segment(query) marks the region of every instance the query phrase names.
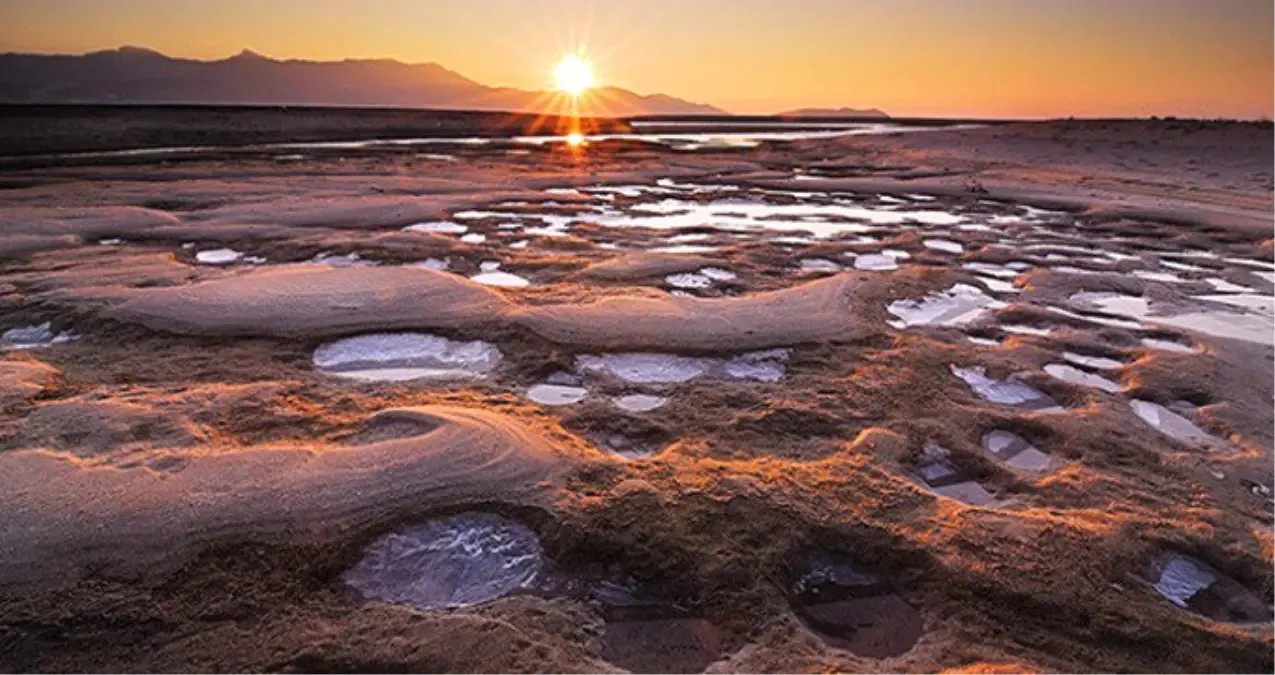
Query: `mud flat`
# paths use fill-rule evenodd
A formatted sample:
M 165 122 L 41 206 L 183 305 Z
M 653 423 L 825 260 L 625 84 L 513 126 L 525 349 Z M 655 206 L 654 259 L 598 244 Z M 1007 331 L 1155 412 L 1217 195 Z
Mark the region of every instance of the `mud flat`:
M 224 128 L 215 148 L 158 155 L 149 140 L 89 157 L 67 155 L 0 164 L 0 670 L 24 671 L 909 672 L 949 670 L 1271 672 L 1273 383 L 1274 287 L 1270 125 L 1095 121 L 946 128 L 774 130 L 761 121 L 730 130 L 595 134 L 580 148 L 548 138 L 469 138 L 461 127 L 445 142 L 385 143 L 395 129 L 371 121 L 348 137 L 284 141 Z

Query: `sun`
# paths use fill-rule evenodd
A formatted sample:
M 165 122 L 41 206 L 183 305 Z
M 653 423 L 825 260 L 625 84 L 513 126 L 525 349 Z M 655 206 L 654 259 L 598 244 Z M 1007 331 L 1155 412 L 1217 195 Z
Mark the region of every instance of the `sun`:
M 555 67 L 553 74 L 557 90 L 577 97 L 595 84 L 591 66 L 578 55 L 568 55 Z

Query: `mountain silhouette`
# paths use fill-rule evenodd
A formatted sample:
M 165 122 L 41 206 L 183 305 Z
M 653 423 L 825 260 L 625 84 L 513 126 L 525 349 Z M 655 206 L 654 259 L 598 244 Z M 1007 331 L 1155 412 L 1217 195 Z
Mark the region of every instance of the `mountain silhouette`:
M 806 108 L 780 113 L 779 117 L 818 117 L 831 118 L 835 117 L 859 119 L 868 118 L 889 118 L 888 114 L 881 110 L 873 108 L 859 109 L 847 107 L 839 108 Z
M 564 97 L 548 92 L 485 86 L 435 63 L 409 64 L 389 59 L 349 59 L 341 61 L 276 60 L 247 50 L 223 60 L 207 61 L 174 58 L 146 48 L 128 46 L 80 55 L 0 54 L 0 103 L 149 103 L 337 106 L 435 108 L 560 113 L 567 112 Z M 580 102 L 578 114 L 593 116 L 625 116 L 649 114 L 725 114 L 721 109 L 658 94 L 643 96 L 621 88 L 607 87 L 592 90 Z

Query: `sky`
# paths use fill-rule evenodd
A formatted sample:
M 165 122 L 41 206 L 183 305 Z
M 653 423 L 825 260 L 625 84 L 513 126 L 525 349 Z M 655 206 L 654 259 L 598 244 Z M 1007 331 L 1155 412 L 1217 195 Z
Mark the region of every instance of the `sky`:
M 1036 117 L 1173 115 L 1204 117 L 1271 118 L 1275 104 L 1275 3 L 1268 0 L 257 0 L 0 0 L 0 52 L 79 53 L 134 44 L 180 57 L 218 60 L 248 48 L 271 57 L 308 59 L 391 58 L 408 62 L 435 62 L 481 83 L 531 89 L 550 88 L 552 67 L 567 52 L 584 51 L 600 82 L 645 94 L 663 93 L 741 113 L 774 112 L 803 107 L 876 107 L 896 116 L 1032 118 Z

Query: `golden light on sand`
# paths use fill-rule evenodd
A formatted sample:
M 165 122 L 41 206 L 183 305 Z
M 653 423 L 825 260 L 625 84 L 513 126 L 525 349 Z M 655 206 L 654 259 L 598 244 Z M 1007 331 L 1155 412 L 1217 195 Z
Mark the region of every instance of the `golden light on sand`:
M 567 93 L 573 96 L 578 96 L 595 84 L 591 66 L 579 56 L 573 54 L 565 56 L 555 68 L 553 74 L 557 90 Z

